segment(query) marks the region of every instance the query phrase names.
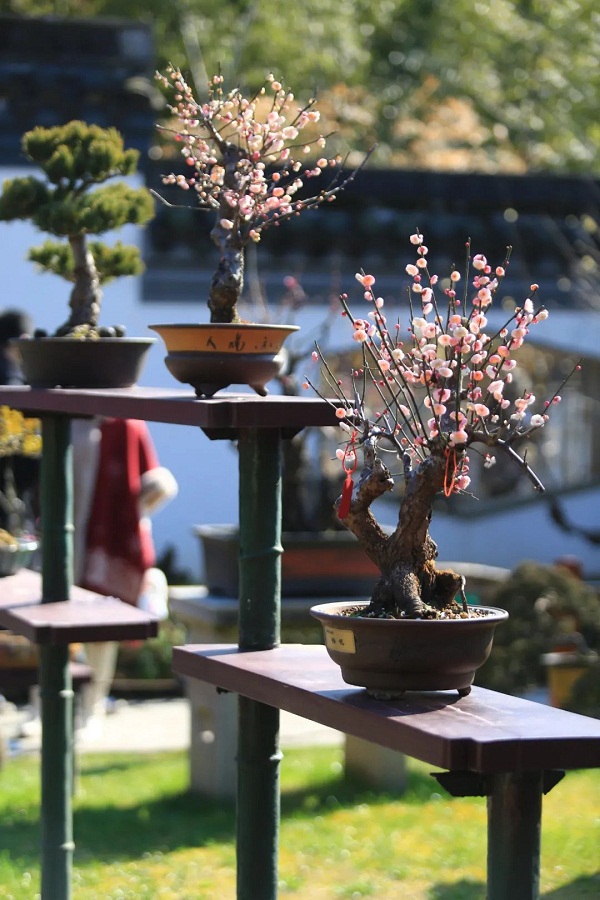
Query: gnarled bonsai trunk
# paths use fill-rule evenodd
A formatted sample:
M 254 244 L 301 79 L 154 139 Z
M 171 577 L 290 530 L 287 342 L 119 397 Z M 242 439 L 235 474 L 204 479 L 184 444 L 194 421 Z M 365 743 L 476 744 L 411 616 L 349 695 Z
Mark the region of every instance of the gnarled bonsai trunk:
M 406 490 L 401 502 L 398 525 L 392 535 L 387 535 L 377 522 L 370 509 L 372 502 L 384 493 L 394 488 L 390 472 L 372 450 L 365 448 L 365 465 L 353 493 L 349 514 L 342 521 L 355 535 L 371 560 L 380 568 L 382 575 L 374 590 L 370 605 L 363 615 L 402 617 L 435 617 L 439 611 L 450 606 L 456 607 L 454 597 L 463 587 L 463 578 L 451 571 L 438 572 L 435 567 L 437 548 L 428 531 L 434 497 L 443 488 L 446 465 L 445 453 L 433 454 L 423 461 L 407 477 Z
M 220 257 L 218 266 L 211 283 L 208 305 L 211 312 L 210 323 L 229 323 L 239 321 L 237 305 L 242 293 L 244 281 L 244 256 L 243 249 L 230 246 L 227 241 L 227 235 L 224 229 L 217 223 L 213 229 L 211 234 L 220 251 Z
M 69 304 L 71 312 L 69 318 L 56 332 L 57 336 L 67 335 L 77 327 L 87 325 L 93 328 L 97 326 L 99 317 L 102 297 L 102 292 L 94 258 L 87 245 L 85 234 L 69 238 L 74 260 L 74 285 L 72 289 Z
M 242 226 L 237 208 L 232 208 L 226 201 L 222 199 L 217 215 L 217 219 L 210 236 L 219 250 L 219 263 L 211 283 L 208 305 L 211 312 L 211 323 L 228 323 L 240 321 L 237 306 L 242 294 L 244 283 L 244 246 L 241 231 Z M 228 141 L 222 141 L 221 146 L 224 172 L 222 184 L 236 195 L 242 194 L 244 189 L 242 177 L 238 167 L 240 162 L 244 158 L 244 154 L 237 145 Z M 222 221 L 229 222 L 232 227 L 227 228 L 222 225 Z

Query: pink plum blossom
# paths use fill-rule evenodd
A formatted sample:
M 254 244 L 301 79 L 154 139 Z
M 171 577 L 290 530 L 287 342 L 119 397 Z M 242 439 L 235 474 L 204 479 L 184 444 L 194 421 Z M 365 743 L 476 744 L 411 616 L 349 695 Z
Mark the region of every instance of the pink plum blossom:
M 221 75 L 209 78 L 207 99 L 199 102 L 179 68 L 169 65 L 165 73 L 156 75 L 170 97 L 169 110 L 177 121 L 177 128 L 160 127 L 164 133 L 170 132 L 189 170 L 187 175 L 171 173 L 163 176 L 163 183 L 188 191 L 193 188 L 200 207 L 214 211 L 216 223 L 210 234 L 220 250 L 220 267 L 215 279 L 222 271 L 223 260 L 242 255 L 248 242 L 258 242 L 263 231 L 272 225 L 278 225 L 293 215 L 334 199 L 347 182 L 334 179 L 331 185 L 302 200 L 293 200 L 299 191 L 325 168 L 338 165 L 340 160 L 319 154 L 317 164 L 306 168 L 295 155 L 300 152 L 308 154 L 326 145 L 326 137 L 320 133 L 303 134 L 307 128 L 313 129 L 320 117 L 313 98 L 302 104 L 295 103 L 293 94 L 271 75 L 259 91 L 246 98 L 237 86 L 226 93 Z M 209 306 L 221 297 L 216 286 L 211 291 Z M 233 300 L 235 306 L 244 285 L 240 279 L 238 295 Z
M 462 429 L 458 429 L 458 430 L 451 432 L 449 436 L 449 442 L 451 446 L 455 446 L 468 443 L 469 436 L 466 430 Z
M 354 370 L 352 385 L 342 388 L 339 397 L 344 409 L 335 413 L 344 417 L 352 406 L 357 406 L 352 424 L 354 438 L 362 433 L 377 442 L 384 435 L 400 455 L 417 466 L 431 455 L 444 455 L 454 469 L 449 490 L 464 491 L 471 484 L 465 450 L 476 442 L 490 447 L 508 444 L 545 424 L 548 415 L 533 412 L 537 400 L 531 391 L 513 401 L 504 396 L 517 366 L 518 352 L 533 327 L 548 316 L 545 308 L 534 309 L 530 297 L 508 317 L 500 331 L 489 330 L 488 307 L 492 305 L 508 263 L 492 269 L 483 253 L 472 256 L 474 296 L 457 301 L 453 290 L 438 286 L 438 276 L 428 276 L 423 235 L 415 233 L 410 239 L 418 254 L 417 264 L 408 263 L 405 268 L 411 295 L 420 295 L 421 304 L 411 297 L 409 326 L 401 326 L 399 317 L 393 312 L 397 324 L 388 330 L 379 300 L 371 290 L 376 278 L 362 273 L 355 275 L 372 307 L 366 318 L 354 318 L 344 295 L 344 313 L 351 323 L 353 339 L 362 345 L 364 366 Z M 369 382 L 373 389 L 377 404 L 384 403 L 383 412 L 366 411 Z M 480 453 L 485 468 L 492 466 L 496 458 L 489 453 Z M 450 285 L 456 285 L 461 277 L 455 268 L 450 273 Z M 560 400 L 558 393 L 543 405 L 546 410 Z M 367 386 L 360 388 L 361 375 Z M 386 299 L 386 310 L 394 303 Z
M 357 273 L 355 277 L 357 281 L 363 285 L 364 287 L 368 288 L 372 287 L 375 282 L 374 276 L 360 273 Z

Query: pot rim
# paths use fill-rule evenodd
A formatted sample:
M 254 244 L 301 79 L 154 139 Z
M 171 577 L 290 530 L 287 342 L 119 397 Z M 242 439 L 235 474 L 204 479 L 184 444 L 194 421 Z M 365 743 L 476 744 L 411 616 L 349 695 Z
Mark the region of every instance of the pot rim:
M 151 336 L 146 337 L 112 336 L 100 337 L 92 339 L 83 339 L 66 336 L 46 335 L 48 336 L 30 337 L 23 337 L 10 340 L 19 345 L 34 345 L 38 342 L 51 342 L 64 343 L 69 342 L 70 345 L 75 346 L 81 345 L 90 346 L 99 344 L 104 346 L 108 343 L 112 343 L 121 345 L 128 343 L 140 343 L 153 344 L 157 343 L 158 338 Z
M 295 325 L 268 323 L 263 324 L 255 323 L 240 322 L 238 323 L 177 323 L 151 324 L 147 326 L 153 330 L 164 329 L 173 330 L 171 329 L 220 330 L 238 330 L 241 328 L 245 330 L 284 330 L 292 332 L 300 330 L 300 326 Z
M 309 612 L 316 618 L 323 620 L 328 620 L 337 624 L 344 622 L 348 624 L 355 622 L 367 622 L 375 627 L 386 627 L 392 624 L 401 623 L 417 627 L 423 627 L 433 624 L 455 626 L 467 622 L 472 622 L 480 624 L 503 621 L 509 618 L 509 614 L 505 609 L 478 604 L 469 607 L 473 610 L 486 610 L 488 615 L 474 618 L 438 619 L 420 619 L 416 618 L 394 619 L 373 618 L 360 616 L 354 617 L 343 616 L 338 610 L 349 607 L 367 607 L 371 600 L 345 600 L 318 604 L 310 608 Z

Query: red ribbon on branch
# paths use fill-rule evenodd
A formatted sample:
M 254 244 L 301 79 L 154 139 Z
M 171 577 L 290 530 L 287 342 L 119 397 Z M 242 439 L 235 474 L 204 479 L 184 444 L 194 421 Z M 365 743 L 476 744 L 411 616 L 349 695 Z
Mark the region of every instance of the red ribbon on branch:
M 338 510 L 338 518 L 345 519 L 349 514 L 353 490 L 353 485 L 352 474 L 355 470 L 357 466 L 357 458 L 355 446 L 355 432 L 351 438 L 345 449 L 342 464 L 343 469 L 346 474 L 346 478 L 343 486 L 340 504 Z M 348 459 L 352 464 L 347 464 Z
M 447 448 L 446 453 L 446 465 L 445 469 L 443 490 L 446 497 L 450 497 L 455 489 L 456 478 L 459 473 L 459 466 L 457 462 L 457 456 L 455 448 Z

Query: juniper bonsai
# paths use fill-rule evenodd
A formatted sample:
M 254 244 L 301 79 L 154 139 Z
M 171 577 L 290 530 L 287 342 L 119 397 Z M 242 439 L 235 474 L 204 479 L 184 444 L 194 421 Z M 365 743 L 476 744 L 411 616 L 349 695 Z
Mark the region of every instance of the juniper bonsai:
M 135 188 L 124 182 L 104 184 L 112 178 L 136 173 L 139 155 L 136 149 L 125 149 L 122 136 L 114 127 L 106 129 L 80 121 L 72 121 L 64 125 L 48 128 L 38 127 L 23 135 L 22 146 L 25 156 L 43 170 L 45 180 L 32 175 L 6 180 L 0 195 L 0 221 L 29 220 L 39 229 L 57 237 L 59 241 L 48 240 L 42 245 L 31 249 L 27 257 L 45 271 L 59 275 L 72 283 L 69 318 L 56 331 L 57 336 L 97 337 L 103 332 L 98 327 L 103 285 L 116 277 L 139 274 L 143 267 L 138 248 L 117 242 L 114 246 L 88 239 L 88 235 L 98 235 L 118 229 L 127 224 L 143 225 L 153 217 L 153 203 L 150 193 L 144 188 Z

